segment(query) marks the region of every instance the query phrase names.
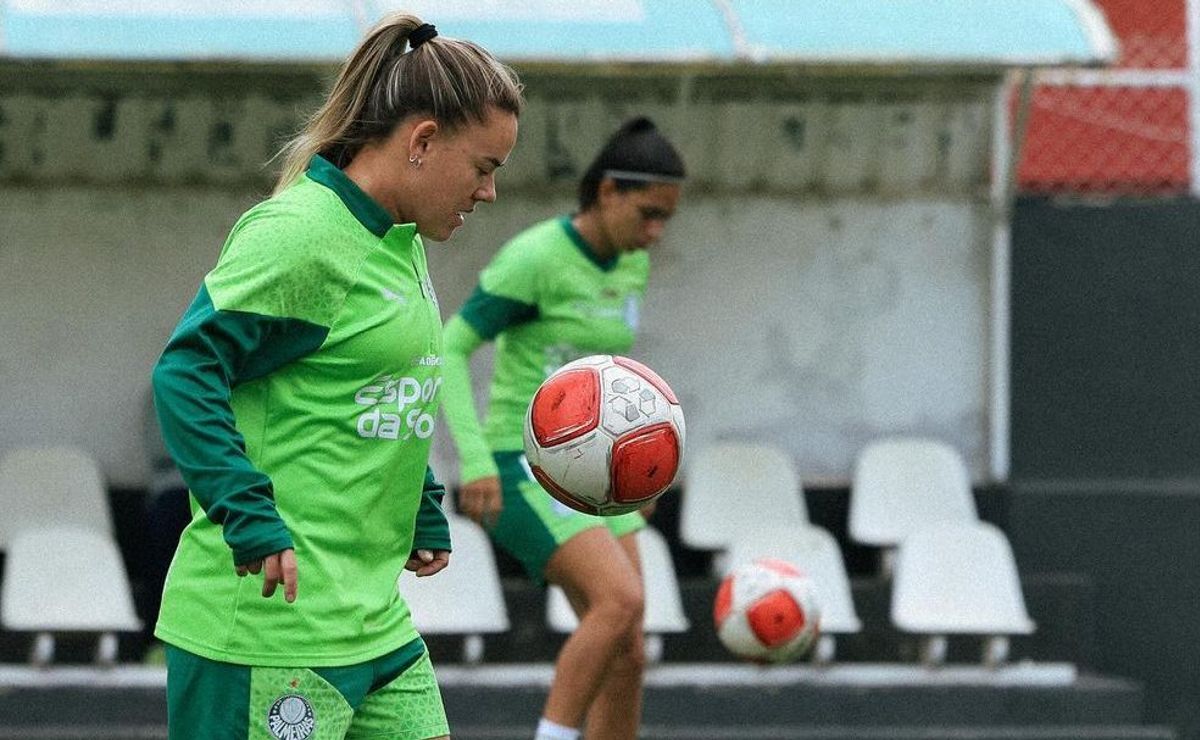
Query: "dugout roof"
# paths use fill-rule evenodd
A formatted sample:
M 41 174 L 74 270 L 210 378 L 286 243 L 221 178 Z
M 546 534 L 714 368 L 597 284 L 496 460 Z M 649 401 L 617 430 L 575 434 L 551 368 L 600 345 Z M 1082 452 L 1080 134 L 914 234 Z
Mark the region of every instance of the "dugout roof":
M 508 61 L 562 63 L 624 62 L 715 63 L 757 62 L 828 66 L 951 67 L 989 67 L 1100 64 L 1115 59 L 1116 44 L 1098 8 L 1086 0 L 259 0 L 0 0 L 0 57 L 21 58 L 167 60 L 326 61 L 341 59 L 354 45 L 364 29 L 386 12 L 402 8 L 416 13 L 446 34 L 475 40 Z

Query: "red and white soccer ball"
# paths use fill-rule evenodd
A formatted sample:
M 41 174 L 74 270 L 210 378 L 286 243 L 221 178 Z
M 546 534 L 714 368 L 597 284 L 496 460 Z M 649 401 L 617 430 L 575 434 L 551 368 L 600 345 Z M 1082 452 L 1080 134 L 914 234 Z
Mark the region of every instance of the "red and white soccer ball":
M 585 513 L 608 516 L 625 513 L 645 506 L 667 490 L 679 470 L 684 448 L 685 430 L 683 412 L 673 391 L 656 373 L 641 363 L 621 356 L 593 355 L 570 362 L 547 377 L 533 397 L 525 417 L 524 450 L 534 477 L 550 495 L 568 507 Z
M 714 620 L 719 640 L 735 655 L 755 661 L 781 663 L 798 659 L 812 647 L 819 635 L 820 613 L 812 582 L 799 568 L 787 561 L 771 558 L 762 558 L 735 568 L 721 583 L 714 603 Z

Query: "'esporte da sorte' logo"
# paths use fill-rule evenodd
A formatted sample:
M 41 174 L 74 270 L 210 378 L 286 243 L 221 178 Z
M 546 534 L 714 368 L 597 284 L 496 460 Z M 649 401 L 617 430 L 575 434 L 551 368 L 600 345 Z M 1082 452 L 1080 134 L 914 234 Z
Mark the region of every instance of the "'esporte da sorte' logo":
M 267 713 L 267 726 L 272 736 L 280 740 L 305 740 L 313 735 L 317 723 L 312 706 L 305 697 L 297 694 L 289 694 L 277 699 Z
M 366 438 L 377 438 L 393 440 L 405 440 L 415 435 L 418 439 L 427 439 L 432 435 L 434 427 L 434 416 L 431 410 L 436 408 L 434 402 L 442 382 L 441 376 L 422 379 L 397 374 L 381 376 L 357 391 L 354 397 L 355 404 L 370 408 L 357 416 L 356 427 L 359 436 Z

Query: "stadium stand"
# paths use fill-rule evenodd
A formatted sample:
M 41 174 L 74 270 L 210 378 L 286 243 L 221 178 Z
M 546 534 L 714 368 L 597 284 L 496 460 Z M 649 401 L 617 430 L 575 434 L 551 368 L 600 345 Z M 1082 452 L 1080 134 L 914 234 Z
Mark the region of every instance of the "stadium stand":
M 1045 275 L 1045 250 L 1016 242 L 1017 276 L 1007 290 L 1007 240 L 997 239 L 1010 215 L 1001 183 L 1011 140 L 993 89 L 1004 70 L 1038 70 L 1019 184 L 1038 193 L 1184 192 L 1189 180 L 1188 92 L 1199 89 L 1188 59 L 1183 0 L 1015 0 L 679 3 L 640 0 L 608 3 L 430 3 L 430 18 L 517 61 L 534 60 L 523 146 L 504 183 L 533 192 L 519 207 L 546 209 L 547 194 L 575 176 L 573 158 L 614 115 L 646 108 L 690 137 L 700 210 L 704 229 L 766 202 L 783 217 L 744 264 L 764 272 L 698 281 L 699 240 L 655 263 L 663 287 L 676 269 L 690 277 L 677 295 L 747 295 L 756 319 L 769 304 L 761 277 L 783 276 L 789 311 L 799 295 L 809 316 L 820 316 L 791 270 L 809 253 L 859 256 L 872 277 L 922 242 L 903 230 L 911 207 L 936 224 L 969 200 L 975 236 L 953 246 L 977 250 L 970 275 L 983 282 L 982 318 L 1000 339 L 975 358 L 994 389 L 1013 379 L 1017 424 L 1023 387 L 1019 321 L 1010 372 L 1004 338 L 1009 297 L 1037 320 L 1036 335 L 1054 341 L 1047 312 L 1027 299 L 1048 283 L 1020 280 L 1021 258 Z M 131 389 L 152 349 L 129 340 L 154 331 L 184 297 L 164 278 L 199 266 L 189 256 L 214 246 L 210 229 L 161 217 L 168 208 L 219 226 L 227 199 L 242 203 L 264 187 L 262 162 L 303 101 L 322 81 L 312 61 L 334 59 L 386 3 L 292 3 L 277 14 L 226 2 L 166 11 L 126 0 L 89 4 L 34 1 L 0 4 L 0 55 L 7 58 L 0 144 L 10 250 L 4 294 L 18 298 L 4 346 L 18 368 L 13 435 L 25 433 L 24 412 L 63 395 L 53 366 L 102 381 L 123 372 Z M 1044 561 L 1023 574 L 1028 610 L 1039 619 L 1036 637 L 1014 638 L 1014 660 L 992 667 L 954 664 L 967 642 L 951 639 L 947 663 L 932 670 L 912 662 L 919 637 L 894 630 L 888 614 L 894 583 L 851 568 L 862 632 L 839 641 L 837 663 L 820 667 L 739 665 L 719 648 L 706 621 L 714 587 L 707 546 L 696 545 L 704 576 L 677 568 L 690 631 L 668 638 L 663 662 L 649 668 L 644 738 L 952 738 L 978 740 L 1177 740 L 1197 732 L 1194 676 L 1185 617 L 1195 550 L 1186 523 L 1169 540 L 1150 525 L 1195 521 L 1168 511 L 1123 532 L 1140 557 L 1088 557 L 1112 546 L 1090 535 L 1130 521 L 1105 509 L 1060 541 L 1044 536 L 1092 500 L 1035 493 L 1018 502 L 1010 489 L 996 505 L 1024 567 L 1034 544 Z M 165 738 L 164 671 L 154 666 L 35 668 L 0 664 L 0 739 Z M 543 699 L 556 637 L 545 626 L 543 589 L 512 578 L 503 582 L 511 629 L 487 636 L 486 662 L 461 666 L 435 659 L 456 738 L 528 738 Z M 779 439 L 837 440 L 849 454 L 881 415 L 846 377 L 857 371 L 899 366 L 894 355 L 862 357 L 853 340 L 883 327 L 841 303 L 834 317 L 857 322 L 806 326 L 800 360 L 782 389 L 797 415 L 756 419 L 748 431 Z M 964 440 L 1008 440 L 1005 404 L 983 408 L 986 431 L 965 424 L 958 448 L 990 468 L 975 479 L 1016 483 L 1031 459 L 1015 425 L 1014 454 L 970 450 Z M 1173 35 L 1173 62 L 1142 76 L 1090 68 L 1115 57 L 1101 9 L 1118 32 L 1124 68 L 1152 36 Z M 811 478 L 838 487 L 836 525 L 809 483 L 809 516 L 838 536 L 847 555 L 845 458 Z M 79 439 L 120 426 L 111 408 L 90 400 L 48 432 Z M 750 511 L 740 533 L 757 535 L 771 517 L 748 506 L 744 480 L 719 492 L 716 520 Z M 663 332 L 642 346 L 689 369 L 723 353 L 740 369 L 749 343 L 672 356 Z M 845 242 L 817 238 L 801 227 L 816 203 L 829 201 L 828 220 L 848 226 Z M 942 407 L 941 355 L 926 352 L 932 367 L 902 377 Z M 1113 288 L 1115 271 L 1092 247 L 1084 253 L 1099 269 L 1069 271 L 1073 284 Z M 140 548 L 139 532 L 114 502 L 114 524 L 127 556 Z M 70 325 L 87 332 L 87 341 L 55 341 L 67 358 L 34 352 Z M 816 274 L 836 294 L 878 293 L 874 282 L 836 283 Z M 719 405 L 706 385 L 688 408 L 689 422 Z M 1131 434 L 1107 409 L 1095 429 L 1119 441 Z M 474 575 L 459 528 L 454 521 L 456 566 Z M 1119 378 L 1085 353 L 1089 374 L 1105 384 Z M 26 380 L 23 366 L 48 359 L 40 385 Z M 462 653 L 458 633 L 422 630 Z M 632 54 L 640 70 L 626 81 L 618 61 Z M 945 346 L 969 351 L 968 335 L 949 334 Z M 710 318 L 677 301 L 689 325 Z M 90 319 L 123 316 L 110 335 Z M 439 269 L 448 309 L 457 287 Z M 472 605 L 466 591 L 449 596 L 456 611 Z M 1140 623 L 1136 651 L 1129 648 L 1128 620 Z M 438 579 L 401 579 L 402 586 L 437 587 Z M 897 376 L 889 372 L 873 389 L 887 394 Z M 1086 66 L 1051 77 L 1046 68 L 1063 64 Z M 133 397 L 103 384 L 105 401 Z M 1044 457 L 1045 434 L 1024 437 Z M 821 416 L 823 398 L 847 416 Z M 85 296 L 75 308 L 59 285 Z M 423 619 L 451 616 L 413 605 Z M 1072 454 L 1080 439 L 1072 433 L 1060 441 Z M 1041 377 L 1072 378 L 1057 364 Z M 687 458 L 702 455 L 698 428 Z M 775 243 L 787 261 L 765 261 Z M 128 456 L 109 462 L 111 472 L 130 465 Z M 1154 503 L 1120 503 L 1122 514 Z M 1142 410 L 1158 429 L 1176 429 Z M 883 231 L 882 250 L 866 232 Z M 1146 724 L 1174 721 L 1182 730 Z

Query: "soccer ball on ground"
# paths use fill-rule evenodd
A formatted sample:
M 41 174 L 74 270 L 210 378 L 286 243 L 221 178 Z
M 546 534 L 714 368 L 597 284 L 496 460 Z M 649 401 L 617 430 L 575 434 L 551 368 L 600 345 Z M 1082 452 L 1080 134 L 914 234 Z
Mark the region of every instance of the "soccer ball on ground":
M 720 640 L 734 655 L 756 661 L 778 663 L 796 660 L 807 652 L 818 639 L 820 616 L 812 582 L 802 571 L 790 562 L 773 558 L 762 558 L 735 568 L 721 583 L 714 603 L 714 622 Z
M 568 363 L 550 375 L 537 390 L 527 410 L 524 431 L 524 448 L 533 476 L 550 495 L 568 507 L 585 513 L 608 516 L 625 513 L 645 506 L 667 490 L 679 470 L 684 448 L 685 427 L 682 410 L 673 391 L 653 370 L 631 359 L 610 355 L 593 355 Z

